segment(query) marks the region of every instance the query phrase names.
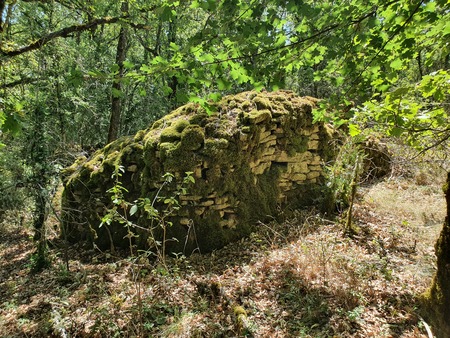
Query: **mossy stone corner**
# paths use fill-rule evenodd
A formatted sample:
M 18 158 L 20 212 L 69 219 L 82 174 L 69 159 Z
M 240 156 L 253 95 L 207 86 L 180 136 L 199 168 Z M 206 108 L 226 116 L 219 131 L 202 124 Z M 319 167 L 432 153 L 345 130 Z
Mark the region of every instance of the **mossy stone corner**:
M 65 171 L 64 181 L 65 189 L 63 196 L 64 220 L 68 238 L 74 241 L 85 240 L 94 241 L 98 246 L 108 248 L 112 239 L 115 246 L 126 246 L 128 242 L 126 229 L 120 224 L 99 227 L 102 217 L 112 206 L 110 195 L 107 191 L 115 185 L 112 175 L 119 165 L 124 171 L 120 181 L 126 189 L 125 198 L 131 202 L 139 198 L 154 199 L 156 195 L 168 197 L 176 195 L 185 173 L 191 171 L 195 181 L 184 195 L 177 196 L 181 207 L 169 216 L 171 225 L 165 238 L 174 239 L 167 242 L 167 252 L 182 252 L 188 254 L 197 249 L 201 252 L 211 251 L 249 234 L 258 220 L 263 221 L 269 217 L 276 217 L 280 210 L 288 208 L 292 209 L 318 203 L 323 197 L 323 187 L 322 164 L 327 153 L 328 134 L 322 124 L 313 124 L 312 110 L 316 100 L 312 98 L 302 98 L 289 91 L 265 92 L 250 91 L 227 97 L 215 104 L 214 112 L 209 116 L 201 106 L 191 103 L 181 107 L 154 123 L 150 128 L 140 131 L 134 136 L 121 138 L 93 154 L 91 158 L 81 158 Z M 145 248 L 149 234 L 145 230 L 153 225 L 143 212 L 139 211 L 128 219 L 137 225 L 135 243 Z M 164 181 L 162 176 L 168 172 L 174 175 L 175 181 L 161 189 Z M 156 205 L 160 211 L 163 205 Z

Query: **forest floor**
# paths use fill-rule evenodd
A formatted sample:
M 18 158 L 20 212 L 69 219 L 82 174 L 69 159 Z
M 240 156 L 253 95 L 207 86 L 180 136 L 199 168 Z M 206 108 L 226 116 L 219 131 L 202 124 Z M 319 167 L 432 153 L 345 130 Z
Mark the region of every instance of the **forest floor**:
M 49 252 L 52 262 L 50 267 L 37 274 L 30 274 L 34 249 L 30 230 L 19 225 L 19 217 L 12 214 L 0 226 L 0 336 L 5 337 L 311 337 L 428 337 L 425 323 L 418 313 L 418 297 L 429 286 L 435 270 L 434 245 L 441 229 L 446 209 L 441 187 L 446 175 L 425 170 L 417 170 L 406 175 L 400 174 L 359 188 L 354 209 L 354 221 L 360 232 L 351 238 L 343 235 L 341 222 L 327 220 L 312 210 L 300 212 L 285 222 L 260 223 L 257 230 L 250 237 L 209 254 L 186 257 L 169 258 L 157 265 L 143 257 L 130 259 L 72 245 L 67 249 L 69 270 L 64 261 L 64 244 L 55 237 Z M 57 225 L 57 219 L 50 218 L 48 228 L 50 236 Z

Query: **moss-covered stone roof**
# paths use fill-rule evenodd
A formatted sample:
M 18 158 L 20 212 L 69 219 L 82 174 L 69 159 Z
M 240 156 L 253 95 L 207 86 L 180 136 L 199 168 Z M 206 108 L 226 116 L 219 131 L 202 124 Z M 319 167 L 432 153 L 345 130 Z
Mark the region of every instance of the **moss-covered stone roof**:
M 179 185 L 185 172 L 192 172 L 196 183 L 189 189 L 187 195 L 180 197 L 181 210 L 170 218 L 174 225 L 170 232 L 185 245 L 173 245 L 173 250 L 192 250 L 198 244 L 202 251 L 212 250 L 249 233 L 252 226 L 269 215 L 275 215 L 280 205 L 295 205 L 309 204 L 316 196 L 310 191 L 316 191 L 321 179 L 321 155 L 326 145 L 326 136 L 321 125 L 313 125 L 312 109 L 317 100 L 310 98 L 302 98 L 289 91 L 265 92 L 250 91 L 222 98 L 220 102 L 212 104 L 213 114 L 208 114 L 202 106 L 192 103 L 182 106 L 135 135 L 121 138 L 93 154 L 91 158 L 81 158 L 65 171 L 66 191 L 63 202 L 70 210 L 83 204 L 83 211 L 75 215 L 76 223 L 86 225 L 74 227 L 68 219 L 67 225 L 74 233 L 74 238 L 79 238 L 83 232 L 89 237 L 92 230 L 103 231 L 97 227 L 102 214 L 111 206 L 107 191 L 114 185 L 113 172 L 119 166 L 124 167 L 123 184 L 128 191 L 127 198 L 131 201 L 135 199 L 154 196 L 161 192 L 162 176 L 168 172 L 174 174 Z M 197 238 L 188 243 L 183 240 L 186 236 L 187 224 L 195 224 Z M 148 222 L 141 212 L 132 220 L 141 227 L 148 227 Z M 123 233 L 120 228 L 116 227 L 111 230 L 118 243 Z M 164 193 L 170 194 L 170 189 Z

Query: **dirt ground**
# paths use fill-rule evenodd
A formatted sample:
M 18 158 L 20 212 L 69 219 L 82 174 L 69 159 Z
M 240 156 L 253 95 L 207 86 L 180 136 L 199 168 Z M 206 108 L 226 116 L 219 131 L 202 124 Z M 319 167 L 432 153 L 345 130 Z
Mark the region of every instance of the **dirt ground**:
M 301 211 L 285 222 L 260 223 L 257 230 L 248 238 L 209 254 L 172 257 L 158 263 L 144 255 L 131 258 L 77 245 L 67 247 L 56 236 L 57 218 L 50 218 L 48 226 L 51 266 L 40 273 L 31 274 L 33 244 L 30 230 L 25 226 L 19 226 L 21 215 L 10 213 L 0 226 L 0 336 L 6 337 L 428 337 L 425 323 L 418 313 L 417 296 L 426 290 L 435 271 L 434 245 L 443 223 L 445 208 L 440 181 L 430 174 L 419 172 L 408 177 L 397 176 L 359 187 L 354 211 L 354 221 L 360 231 L 351 238 L 343 234 L 341 221 L 329 221 L 314 210 Z M 68 258 L 69 271 L 66 267 L 65 252 Z

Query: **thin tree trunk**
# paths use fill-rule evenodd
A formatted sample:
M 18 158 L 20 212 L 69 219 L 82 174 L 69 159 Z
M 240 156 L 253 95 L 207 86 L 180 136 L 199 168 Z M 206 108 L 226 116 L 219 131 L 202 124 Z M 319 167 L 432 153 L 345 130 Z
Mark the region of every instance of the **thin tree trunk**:
M 49 180 L 48 144 L 43 132 L 45 127 L 44 124 L 45 115 L 43 109 L 39 106 L 34 109 L 32 116 L 32 127 L 30 135 L 30 139 L 31 147 L 28 161 L 33 173 L 31 180 L 34 197 L 35 209 L 33 213 L 34 218 L 33 223 L 34 236 L 33 238 L 36 243 L 36 253 L 34 262 L 31 271 L 38 272 L 49 265 L 49 261 L 47 255 L 47 246 L 44 227 L 47 215 L 47 206 L 46 195 L 48 194 L 47 187 Z
M 419 51 L 417 57 L 418 66 L 419 74 L 419 80 L 422 80 L 423 76 L 423 68 L 421 55 L 421 51 Z
M 450 324 L 449 320 L 450 316 L 450 172 L 447 176 L 447 181 L 444 186 L 444 190 L 447 207 L 447 214 L 438 240 L 435 245 L 437 260 L 437 270 L 430 289 L 423 295 L 422 299 L 424 302 L 426 312 L 423 317 L 428 317 L 433 326 L 437 338 L 445 338 L 450 337 Z
M 358 154 L 356 161 L 352 177 L 350 196 L 350 204 L 347 211 L 347 215 L 345 228 L 344 232 L 348 234 L 354 234 L 355 231 L 353 227 L 352 220 L 352 214 L 354 202 L 356 194 L 359 176 L 359 174 L 360 156 Z
M 118 73 L 112 85 L 111 102 L 111 111 L 108 138 L 107 142 L 109 143 L 113 141 L 118 138 L 122 108 L 122 85 L 121 81 L 124 73 L 124 68 L 123 63 L 126 59 L 127 45 L 127 36 L 128 34 L 126 26 L 122 26 L 120 30 L 118 41 L 116 56 L 116 63 L 118 66 Z M 128 12 L 128 1 L 123 1 L 121 9 L 124 15 Z
M 6 5 L 6 0 L 0 0 L 0 33 L 3 32 L 3 12 Z
M 6 2 L 0 0 L 0 49 L 4 48 L 3 47 L 3 38 L 10 35 L 10 27 L 9 29 L 12 12 L 13 4 L 9 4 L 6 10 L 6 15 L 4 14 L 5 10 Z
M 168 86 L 172 89 L 168 97 L 170 108 L 174 108 L 176 105 L 176 99 L 178 83 L 178 77 L 174 74 L 169 80 Z M 176 43 L 176 18 L 173 18 L 169 23 L 169 31 L 168 33 L 169 43 Z

